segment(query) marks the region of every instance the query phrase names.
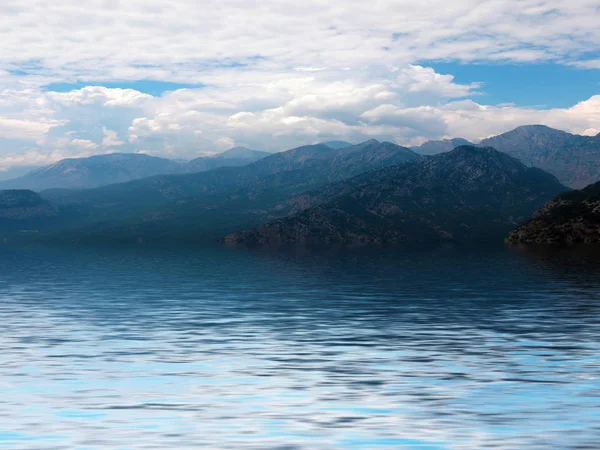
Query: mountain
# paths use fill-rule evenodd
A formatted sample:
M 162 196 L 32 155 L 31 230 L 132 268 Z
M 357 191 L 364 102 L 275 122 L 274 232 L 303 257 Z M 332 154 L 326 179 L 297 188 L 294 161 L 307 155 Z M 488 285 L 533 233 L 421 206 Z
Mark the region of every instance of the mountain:
M 335 190 L 339 194 L 327 202 L 267 223 L 257 228 L 228 235 L 224 240 L 228 243 L 263 244 L 297 244 L 431 242 L 453 241 L 458 242 L 501 239 L 507 232 L 550 198 L 567 189 L 553 176 L 535 168 L 529 168 L 519 161 L 492 148 L 481 148 L 473 146 L 460 146 L 452 151 L 404 165 L 387 167 L 360 175 L 347 181 L 318 189 L 308 196 L 332 197 Z
M 339 181 L 376 168 L 413 161 L 422 158 L 409 149 L 387 142 L 371 140 L 354 146 L 334 149 L 322 144 L 305 146 L 271 155 L 243 167 L 224 167 L 204 172 L 180 175 L 164 175 L 88 190 L 51 190 L 42 192 L 43 196 L 61 208 L 66 208 L 76 213 L 83 228 L 78 232 L 80 236 L 98 236 L 155 238 L 160 235 L 201 236 L 233 231 L 242 227 L 256 225 L 268 219 L 285 215 L 295 205 L 286 205 L 285 200 L 329 183 Z
M 600 135 L 594 136 L 585 136 L 575 135 L 542 125 L 531 125 L 519 127 L 503 134 L 483 140 L 480 145 L 493 147 L 514 157 L 519 159 L 527 165 L 540 168 L 554 175 L 564 184 L 573 188 L 581 188 L 587 185 L 600 180 Z
M 0 182 L 2 181 L 11 180 L 15 178 L 20 177 L 29 173 L 39 168 L 39 166 L 13 166 L 15 167 L 10 167 L 3 171 L 0 171 Z
M 333 149 L 343 149 L 341 148 L 351 147 L 353 144 L 343 141 L 329 141 L 321 143 Z
M 5 241 L 8 235 L 5 233 L 18 233 L 24 236 L 37 232 L 40 227 L 48 229 L 52 227 L 56 222 L 59 215 L 59 211 L 56 207 L 40 197 L 39 194 L 29 190 L 4 190 L 0 192 L 0 235 Z
M 591 244 L 589 243 L 600 244 L 600 181 L 580 190 L 575 190 L 560 195 L 545 204 L 542 208 L 537 211 L 529 221 L 512 231 L 508 236 L 506 242 L 514 244 L 551 244 L 560 245 L 582 243 Z
M 0 182 L 0 189 L 30 189 L 36 191 L 55 188 L 91 188 L 138 179 L 155 175 L 181 171 L 181 165 L 170 160 L 141 154 L 116 154 L 99 155 L 86 158 L 71 158 L 62 160 L 48 166 L 40 168 L 18 178 Z
M 185 172 L 200 172 L 222 167 L 234 167 L 247 165 L 271 154 L 267 152 L 249 149 L 244 147 L 235 147 L 214 156 L 196 158 L 188 162 L 185 166 Z
M 455 148 L 462 145 L 474 145 L 467 140 L 460 138 L 455 138 L 453 139 L 446 139 L 434 141 L 429 141 L 424 143 L 420 146 L 415 147 L 411 148 L 416 152 L 423 155 L 433 155 L 437 154 L 451 151 Z

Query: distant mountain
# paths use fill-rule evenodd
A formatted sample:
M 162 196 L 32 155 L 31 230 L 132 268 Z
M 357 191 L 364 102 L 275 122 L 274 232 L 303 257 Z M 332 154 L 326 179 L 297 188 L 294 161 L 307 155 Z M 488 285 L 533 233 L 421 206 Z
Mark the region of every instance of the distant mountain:
M 461 146 L 452 151 L 404 165 L 387 167 L 360 175 L 347 181 L 324 187 L 306 195 L 306 203 L 310 205 L 311 198 L 321 196 L 321 200 L 332 199 L 289 216 L 269 222 L 257 228 L 228 235 L 224 241 L 228 243 L 263 244 L 297 244 L 430 242 L 488 240 L 499 239 L 548 199 L 567 189 L 553 176 L 535 168 L 528 168 L 517 160 L 492 148 Z
M 559 245 L 583 243 L 589 243 L 600 244 L 600 181 L 580 190 L 576 190 L 562 194 L 547 203 L 539 210 L 533 216 L 530 220 L 510 233 L 507 238 L 507 242 L 514 244 L 550 244 Z
M 3 171 L 0 171 L 0 181 L 11 180 L 15 178 L 20 177 L 27 174 L 32 171 L 37 169 L 41 166 L 15 166 L 7 169 Z
M 235 147 L 219 154 L 207 157 L 201 157 L 190 161 L 184 166 L 186 172 L 200 172 L 210 170 L 221 167 L 234 167 L 243 166 L 251 163 L 270 155 L 272 153 L 250 149 L 243 147 Z
M 340 149 L 353 146 L 353 144 L 343 141 L 329 141 L 321 143 L 333 149 Z
M 270 155 L 244 167 L 224 167 L 204 172 L 181 175 L 164 175 L 88 190 L 51 190 L 43 192 L 43 196 L 62 208 L 76 210 L 81 222 L 87 227 L 80 234 L 120 238 L 134 237 L 155 238 L 160 235 L 197 236 L 221 233 L 260 223 L 270 218 L 284 216 L 293 205 L 285 205 L 285 200 L 306 191 L 377 168 L 416 160 L 422 158 L 410 150 L 391 143 L 372 140 L 357 145 L 336 150 L 322 144 L 306 146 Z
M 514 157 L 519 159 L 527 165 L 540 168 L 556 176 L 563 184 L 575 188 L 581 188 L 587 185 L 600 180 L 600 135 L 591 137 L 576 135 L 541 125 L 532 125 L 519 127 L 509 132 L 483 140 L 480 145 L 485 146 L 491 146 Z
M 141 154 L 116 154 L 99 155 L 86 158 L 75 158 L 65 159 L 51 165 L 40 168 L 18 178 L 0 182 L 0 189 L 30 189 L 36 191 L 55 188 L 90 188 L 128 181 L 165 173 L 171 173 L 181 171 L 181 165 L 170 160 Z
M 455 148 L 462 145 L 473 145 L 472 143 L 464 139 L 460 138 L 456 138 L 452 139 L 446 139 L 434 141 L 428 141 L 419 146 L 411 148 L 416 152 L 423 155 L 433 155 L 437 154 L 451 151 Z

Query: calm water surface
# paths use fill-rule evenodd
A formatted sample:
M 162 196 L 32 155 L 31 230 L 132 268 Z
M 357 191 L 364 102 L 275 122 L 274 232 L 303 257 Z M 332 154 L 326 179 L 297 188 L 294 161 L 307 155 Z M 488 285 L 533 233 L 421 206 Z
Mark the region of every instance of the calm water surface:
M 570 253 L 524 253 L 504 248 L 475 250 L 446 248 L 433 250 L 376 252 L 360 250 L 313 254 L 305 252 L 256 252 L 218 247 L 199 249 L 76 249 L 0 247 L 0 448 L 23 449 L 340 449 L 452 449 L 497 449 L 599 448 L 600 431 L 600 257 Z

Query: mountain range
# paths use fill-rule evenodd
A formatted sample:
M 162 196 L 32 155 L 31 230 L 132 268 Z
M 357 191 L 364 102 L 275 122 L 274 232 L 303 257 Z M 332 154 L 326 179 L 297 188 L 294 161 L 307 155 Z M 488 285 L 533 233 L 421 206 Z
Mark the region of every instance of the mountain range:
M 114 153 L 105 155 L 98 155 L 86 158 L 73 158 L 65 159 L 51 165 L 42 167 L 15 179 L 0 182 L 0 189 L 27 189 L 38 191 L 59 187 L 70 188 L 89 188 L 137 179 L 164 173 L 176 172 L 181 170 L 181 165 L 171 160 L 133 153 L 125 154 Z
M 149 177 L 156 175 L 201 172 L 221 167 L 235 167 L 249 164 L 269 155 L 271 153 L 240 147 L 236 147 L 214 156 L 203 157 L 183 162 L 141 154 L 129 153 L 117 153 L 80 158 L 63 159 L 51 165 L 39 168 L 14 179 L 0 181 L 0 189 L 28 189 L 36 191 L 59 188 L 74 189 L 83 189 L 99 187 Z
M 236 147 L 216 155 L 197 158 L 190 161 L 172 160 L 137 154 L 112 154 L 62 160 L 49 166 L 43 167 L 9 180 L 8 173 L 19 174 L 20 168 L 10 169 L 0 180 L 0 189 L 30 189 L 38 192 L 47 189 L 65 188 L 70 189 L 93 188 L 158 175 L 203 172 L 222 167 L 241 167 L 270 155 L 266 152 Z M 578 189 L 600 180 L 600 136 L 584 136 L 572 134 L 541 125 L 521 126 L 508 132 L 482 140 L 478 145 L 493 147 L 518 159 L 529 166 L 540 168 L 554 175 L 565 185 Z M 461 145 L 472 145 L 468 140 L 458 138 L 426 142 L 412 149 L 415 153 L 428 156 L 448 152 Z M 321 144 L 335 150 L 352 147 L 350 143 L 342 141 L 329 141 Z
M 518 159 L 528 166 L 540 168 L 556 176 L 560 182 L 569 187 L 578 189 L 600 180 L 600 134 L 595 136 L 588 136 L 576 135 L 542 125 L 529 125 L 520 127 L 502 134 L 484 139 L 477 145 L 485 147 L 492 147 Z M 460 145 L 470 145 L 465 139 L 456 138 L 427 142 L 418 147 L 412 147 L 415 152 L 425 155 L 432 155 L 450 151 Z
M 180 237 L 209 236 L 215 238 L 225 231 L 233 231 L 239 227 L 257 224 L 270 218 L 284 216 L 289 208 L 283 202 L 308 190 L 391 164 L 400 164 L 422 158 L 409 149 L 387 142 L 371 140 L 361 144 L 335 149 L 323 144 L 305 146 L 271 155 L 251 164 L 241 167 L 225 167 L 200 173 L 181 175 L 164 175 L 88 190 L 49 190 L 42 193 L 44 197 L 62 209 L 78 217 L 79 229 L 69 233 L 77 239 L 99 239 L 103 236 L 119 236 L 123 239 L 156 239 L 167 235 Z
M 593 164 L 583 165 L 585 158 L 598 162 L 595 154 L 598 137 L 578 136 L 541 126 L 528 126 L 482 141 L 498 145 L 498 149 L 481 145 L 460 145 L 450 151 L 443 151 L 465 140 L 446 140 L 421 146 L 418 150 L 437 154 L 423 155 L 394 143 L 371 140 L 354 145 L 339 140 L 304 146 L 273 154 L 237 147 L 221 154 L 186 162 L 179 162 L 143 155 L 106 155 L 78 160 L 65 160 L 22 177 L 41 191 L 40 195 L 27 189 L 3 191 L 4 212 L 0 216 L 0 233 L 29 230 L 44 239 L 75 241 L 161 242 L 167 240 L 212 240 L 224 237 L 228 243 L 357 243 L 501 240 L 512 229 L 523 223 L 544 203 L 569 190 L 553 172 L 576 184 L 596 177 Z M 71 186 L 96 185 L 100 187 L 43 189 L 57 184 Z M 572 153 L 578 164 L 558 164 Z M 548 164 L 546 172 L 534 166 Z M 135 178 L 118 184 L 111 181 Z
M 309 196 L 333 199 L 280 219 L 269 222 L 255 229 L 231 234 L 224 239 L 228 243 L 261 244 L 397 243 L 402 242 L 461 242 L 492 239 L 507 232 L 529 216 L 532 212 L 549 198 L 566 190 L 555 177 L 535 168 L 529 168 L 514 158 L 488 147 L 460 146 L 452 151 L 408 164 L 380 169 L 316 191 Z

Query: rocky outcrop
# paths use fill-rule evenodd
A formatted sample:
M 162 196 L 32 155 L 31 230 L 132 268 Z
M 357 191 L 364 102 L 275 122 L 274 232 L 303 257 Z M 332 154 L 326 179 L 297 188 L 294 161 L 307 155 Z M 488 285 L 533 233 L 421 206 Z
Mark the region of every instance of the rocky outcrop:
M 553 245 L 590 244 L 600 244 L 600 181 L 581 190 L 573 191 L 563 194 L 548 202 L 534 214 L 530 220 L 510 233 L 506 239 L 509 244 L 549 244 Z

